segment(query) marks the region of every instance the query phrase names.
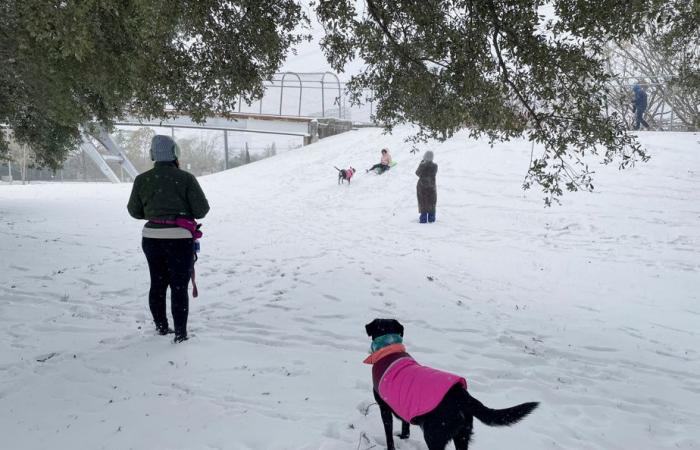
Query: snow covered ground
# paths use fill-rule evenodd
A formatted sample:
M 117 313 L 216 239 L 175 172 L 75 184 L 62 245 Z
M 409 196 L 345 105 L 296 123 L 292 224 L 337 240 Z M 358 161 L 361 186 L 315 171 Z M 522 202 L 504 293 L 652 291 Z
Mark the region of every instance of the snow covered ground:
M 472 394 L 491 407 L 504 407 L 526 401 L 541 401 L 538 411 L 509 430 L 476 425 L 474 449 L 700 449 L 700 135 L 645 132 L 640 138 L 652 152 L 652 161 L 620 174 L 613 166 L 599 169 L 596 193 L 566 194 L 562 206 L 545 209 L 539 192 L 519 189 L 529 160 L 530 144 L 518 141 L 490 147 L 461 135 L 441 145 L 432 145 L 438 165 L 438 223 L 429 226 L 417 224 L 414 171 L 421 157 L 409 153 L 402 139 L 411 130 L 399 128 L 392 137 L 368 128 L 328 139 L 302 149 L 200 180 L 213 208 L 205 222 L 198 276 L 200 298 L 191 301 L 190 330 L 196 337 L 180 346 L 154 334 L 147 305 L 148 276 L 140 245 L 140 223 L 128 217 L 125 207 L 131 185 L 53 184 L 0 186 L 0 223 L 5 235 L 0 248 L 0 432 L 3 449 L 379 449 L 385 444 L 378 409 L 372 402 L 370 368 L 361 363 L 370 345 L 363 326 L 375 317 L 397 317 L 406 327 L 406 347 L 421 362 L 466 376 Z M 380 147 L 389 146 L 399 164 L 384 176 L 358 174 L 350 186 L 337 186 L 334 165 L 364 168 L 376 161 Z M 413 429 L 410 441 L 397 441 L 400 449 L 425 449 L 419 429 Z

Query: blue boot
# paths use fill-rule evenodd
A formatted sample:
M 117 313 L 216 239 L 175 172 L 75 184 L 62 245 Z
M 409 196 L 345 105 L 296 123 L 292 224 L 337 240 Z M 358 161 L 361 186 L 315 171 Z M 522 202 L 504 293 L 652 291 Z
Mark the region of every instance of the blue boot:
M 421 213 L 419 218 L 419 222 L 422 223 L 427 223 L 428 219 L 428 214 L 426 213 Z
M 435 212 L 431 213 L 428 213 L 427 216 L 427 221 L 430 223 L 434 223 L 436 220 L 436 216 Z

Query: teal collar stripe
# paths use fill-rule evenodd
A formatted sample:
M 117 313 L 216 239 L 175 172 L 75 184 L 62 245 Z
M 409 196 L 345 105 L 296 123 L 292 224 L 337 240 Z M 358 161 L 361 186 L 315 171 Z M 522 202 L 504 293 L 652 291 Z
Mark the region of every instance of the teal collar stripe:
M 372 341 L 371 348 L 371 352 L 375 352 L 389 345 L 398 343 L 402 343 L 402 337 L 398 334 L 386 334 L 388 335 L 383 335 L 376 338 Z

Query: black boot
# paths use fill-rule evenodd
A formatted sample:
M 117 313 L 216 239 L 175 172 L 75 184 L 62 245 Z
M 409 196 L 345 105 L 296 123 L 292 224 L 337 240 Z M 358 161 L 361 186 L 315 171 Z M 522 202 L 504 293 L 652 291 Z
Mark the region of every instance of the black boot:
M 167 323 L 163 325 L 156 325 L 156 330 L 159 335 L 163 336 L 165 335 L 174 333 L 173 329 L 169 328 L 167 324 Z
M 173 338 L 173 343 L 177 344 L 185 341 L 189 339 L 188 338 L 187 334 L 180 334 L 176 333 L 174 339 Z

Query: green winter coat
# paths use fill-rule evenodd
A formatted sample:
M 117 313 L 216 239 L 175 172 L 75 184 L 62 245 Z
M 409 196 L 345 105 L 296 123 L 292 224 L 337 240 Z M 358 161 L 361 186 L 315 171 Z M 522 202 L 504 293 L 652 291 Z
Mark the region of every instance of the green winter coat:
M 137 176 L 134 182 L 130 198 L 127 207 L 129 214 L 136 219 L 164 219 L 169 220 L 178 217 L 201 219 L 206 215 L 210 208 L 207 200 L 199 184 L 193 175 L 178 168 L 174 162 L 156 162 L 153 168 Z

